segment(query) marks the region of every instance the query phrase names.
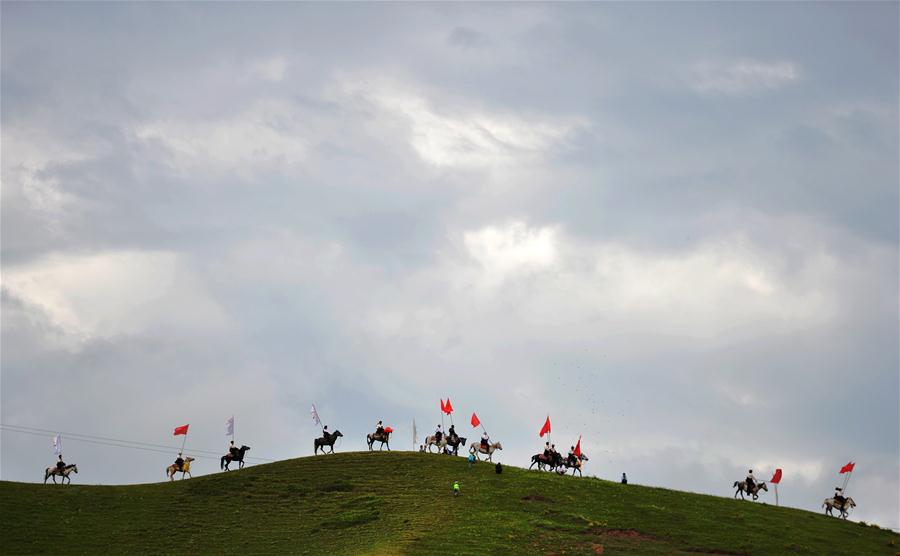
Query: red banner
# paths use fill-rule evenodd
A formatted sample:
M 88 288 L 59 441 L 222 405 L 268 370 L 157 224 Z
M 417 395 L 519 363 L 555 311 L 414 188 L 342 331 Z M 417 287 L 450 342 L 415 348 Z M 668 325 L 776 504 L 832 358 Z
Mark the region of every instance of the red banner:
M 475 413 L 473 412 L 471 419 L 471 426 L 474 428 L 480 426 L 480 421 Z
M 580 457 L 581 455 L 581 447 L 580 445 L 581 439 L 580 435 L 577 443 L 573 452 L 576 457 Z
M 186 435 L 188 432 L 189 424 L 185 424 L 187 425 L 180 426 L 175 428 L 173 436 L 182 435 Z
M 453 408 L 451 404 L 450 400 L 448 397 L 444 406 L 443 410 L 445 413 L 449 415 L 453 412 Z
M 544 424 L 539 433 L 539 436 L 542 437 L 546 434 L 550 433 L 551 431 L 551 425 L 550 421 L 549 416 L 549 414 Z
M 775 471 L 770 483 L 777 484 L 779 484 L 781 480 L 782 476 L 782 469 L 778 467 Z
M 851 472 L 854 470 L 855 464 L 854 462 L 849 462 L 849 463 L 843 466 L 840 470 L 839 474 L 841 474 Z

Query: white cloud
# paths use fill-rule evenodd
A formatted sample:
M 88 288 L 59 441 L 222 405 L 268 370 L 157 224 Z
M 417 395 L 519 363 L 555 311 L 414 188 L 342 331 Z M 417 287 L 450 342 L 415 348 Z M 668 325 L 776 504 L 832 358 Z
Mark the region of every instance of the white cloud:
M 459 107 L 451 102 L 443 110 L 437 107 L 443 103 L 438 98 L 429 98 L 412 87 L 380 80 L 374 86 L 364 79 L 345 79 L 343 86 L 344 94 L 362 96 L 389 114 L 402 119 L 409 128 L 408 142 L 422 160 L 439 167 L 484 168 L 525 163 L 539 160 L 551 150 L 562 148 L 568 135 L 585 123 L 581 119 L 553 117 L 547 115 L 492 112 L 476 108 Z
M 768 63 L 754 60 L 742 60 L 728 63 L 702 63 L 695 66 L 691 80 L 691 88 L 702 94 L 744 95 L 776 90 L 799 79 L 799 71 L 793 63 L 785 61 L 772 62 Z
M 55 326 L 66 334 L 71 347 L 85 340 L 148 331 L 161 326 L 177 330 L 193 329 L 210 331 L 223 329 L 229 321 L 217 304 L 205 292 L 203 286 L 173 252 L 117 251 L 86 255 L 54 255 L 19 266 L 4 269 L 3 288 L 26 303 L 41 308 Z
M 135 131 L 137 138 L 149 142 L 159 142 L 167 148 L 171 155 L 170 163 L 175 171 L 186 177 L 199 175 L 220 177 L 235 174 L 247 180 L 259 179 L 262 174 L 274 171 L 289 171 L 304 164 L 308 149 L 302 113 L 285 101 L 262 100 L 228 119 L 187 121 L 179 120 L 160 120 L 141 125 Z

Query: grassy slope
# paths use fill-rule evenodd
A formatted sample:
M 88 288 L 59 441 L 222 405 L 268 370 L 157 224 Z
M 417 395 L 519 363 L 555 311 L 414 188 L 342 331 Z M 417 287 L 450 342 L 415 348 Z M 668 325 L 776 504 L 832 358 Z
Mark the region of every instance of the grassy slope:
M 212 553 L 239 552 L 294 553 L 330 551 L 336 553 L 532 552 L 677 554 L 682 553 L 773 554 L 895 554 L 900 548 L 900 535 L 802 511 L 669 490 L 552 475 L 509 468 L 497 476 L 489 464 L 477 464 L 469 470 L 464 459 L 433 455 L 375 452 L 298 459 L 171 483 L 127 486 L 61 486 L 0 482 L 0 550 L 4 553 Z M 449 488 L 454 479 L 461 480 L 462 496 L 453 499 Z

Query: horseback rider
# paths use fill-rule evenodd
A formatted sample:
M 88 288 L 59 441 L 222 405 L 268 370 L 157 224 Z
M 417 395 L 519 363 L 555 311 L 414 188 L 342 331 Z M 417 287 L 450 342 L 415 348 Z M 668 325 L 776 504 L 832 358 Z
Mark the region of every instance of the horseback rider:
M 489 447 L 489 437 L 488 432 L 484 431 L 481 438 L 481 447 L 486 451 Z
M 453 424 L 452 423 L 448 431 L 448 440 L 452 442 L 455 442 L 458 437 Z
M 375 434 L 378 435 L 384 435 L 384 427 L 382 421 L 383 420 L 379 420 L 376 425 L 376 430 Z
M 56 463 L 56 467 L 59 472 L 63 472 L 65 470 L 66 466 L 65 462 L 64 462 L 61 454 L 59 454 L 58 458 L 58 462 Z
M 237 459 L 239 454 L 239 450 L 235 445 L 233 440 L 231 440 L 228 449 L 228 455 L 232 458 L 230 459 L 235 460 Z
M 331 435 L 332 434 L 328 432 L 328 426 L 324 424 L 322 432 L 322 437 L 326 442 L 330 440 Z
M 752 492 L 752 491 L 756 484 L 752 469 L 750 469 L 746 478 L 746 482 L 747 492 Z
M 183 468 L 184 460 L 182 456 L 182 452 L 179 452 L 174 464 L 177 471 L 183 471 Z
M 438 424 L 436 428 L 435 435 L 434 434 L 436 443 L 440 443 L 443 435 L 442 428 L 440 424 Z
M 543 455 L 545 459 L 549 461 L 550 458 L 552 454 L 549 441 L 545 443 L 545 447 L 543 451 Z
M 840 509 L 842 509 L 847 498 L 843 494 L 843 489 L 839 487 L 835 487 L 834 501 L 835 503 L 834 505 Z
M 575 454 L 575 450 L 574 446 L 571 446 L 567 456 L 567 461 L 571 467 L 577 465 L 577 457 Z

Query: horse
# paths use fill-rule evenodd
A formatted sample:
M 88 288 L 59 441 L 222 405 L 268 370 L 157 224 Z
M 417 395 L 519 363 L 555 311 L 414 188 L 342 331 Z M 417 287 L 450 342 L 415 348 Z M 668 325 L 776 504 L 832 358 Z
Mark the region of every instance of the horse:
M 488 455 L 487 461 L 492 461 L 492 455 L 494 451 L 503 449 L 500 442 L 496 442 L 490 445 L 489 445 L 487 449 L 483 449 L 480 442 L 474 442 L 470 444 L 469 452 L 476 455 L 476 458 L 480 460 L 478 456 L 479 453 Z
M 564 459 L 562 464 L 565 469 L 564 473 L 567 472 L 568 468 L 572 468 L 572 475 L 574 476 L 576 471 L 578 472 L 579 476 L 583 477 L 582 472 L 584 462 L 589 461 L 588 455 L 582 453 L 577 457 L 575 465 L 571 464 L 568 458 Z
M 61 470 L 57 467 L 49 467 L 45 469 L 45 474 L 44 483 L 45 485 L 48 478 L 52 478 L 54 483 L 57 484 L 55 477 L 59 474 L 62 478 L 60 484 L 66 484 L 66 479 L 70 485 L 71 481 L 70 476 L 71 472 L 79 473 L 76 464 L 65 465 L 65 468 Z
M 835 508 L 839 509 L 840 515 L 843 519 L 847 519 L 850 508 L 857 507 L 852 497 L 846 497 L 843 503 L 839 505 L 834 498 L 824 499 L 823 506 L 827 515 L 833 516 L 832 510 Z
M 334 449 L 333 447 L 338 437 L 343 437 L 342 433 L 338 430 L 333 433 L 329 434 L 327 438 L 325 436 L 318 438 L 314 439 L 314 455 L 317 455 L 319 449 L 321 448 L 324 454 L 326 453 L 324 447 L 326 446 L 330 447 L 330 453 L 334 453 Z
M 465 437 L 461 437 L 457 435 L 451 438 L 447 438 L 446 444 L 452 448 L 452 455 L 458 455 L 458 451 L 460 446 L 465 446 L 467 440 Z
M 743 501 L 744 498 L 744 493 L 751 494 L 754 501 L 758 499 L 758 492 L 761 490 L 768 491 L 767 487 L 765 482 L 756 483 L 752 489 L 752 491 L 747 488 L 746 481 L 735 481 L 733 486 L 737 489 L 734 497 L 737 498 L 739 493 Z
M 545 466 L 549 466 L 551 471 L 557 467 L 559 458 L 558 454 L 547 457 L 542 453 L 532 456 L 529 470 L 533 468 L 536 463 L 539 470 L 543 471 Z
M 220 461 L 220 469 L 224 469 L 225 471 L 229 471 L 229 464 L 233 461 L 237 461 L 239 464 L 239 469 L 242 469 L 244 465 L 244 455 L 246 451 L 250 450 L 250 446 L 242 445 L 238 452 L 237 456 L 235 457 L 230 453 L 223 456 Z
M 371 433 L 367 434 L 367 444 L 370 451 L 373 451 L 373 445 L 375 441 L 382 442 L 379 449 L 380 451 L 386 445 L 390 452 L 389 439 L 390 433 L 386 431 L 383 433 Z
M 174 481 L 174 476 L 178 471 L 182 472 L 182 480 L 184 479 L 184 475 L 187 474 L 191 479 L 192 477 L 190 470 L 191 462 L 196 459 L 192 457 L 186 457 L 181 469 L 178 469 L 174 463 L 170 465 L 166 468 L 166 473 L 170 481 Z
M 437 441 L 435 435 L 433 435 L 426 437 L 424 446 L 429 451 L 427 452 L 432 453 L 431 447 L 435 445 L 438 449 L 438 453 L 443 452 L 443 448 L 448 445 L 447 434 L 442 435 L 440 443 Z
M 451 438 L 449 435 L 443 434 L 440 442 L 437 442 L 434 435 L 427 437 L 424 445 L 431 454 L 431 446 L 437 446 L 440 454 L 446 446 L 451 446 L 453 455 L 458 455 L 459 446 L 464 446 L 467 440 L 466 438 L 455 435 Z

